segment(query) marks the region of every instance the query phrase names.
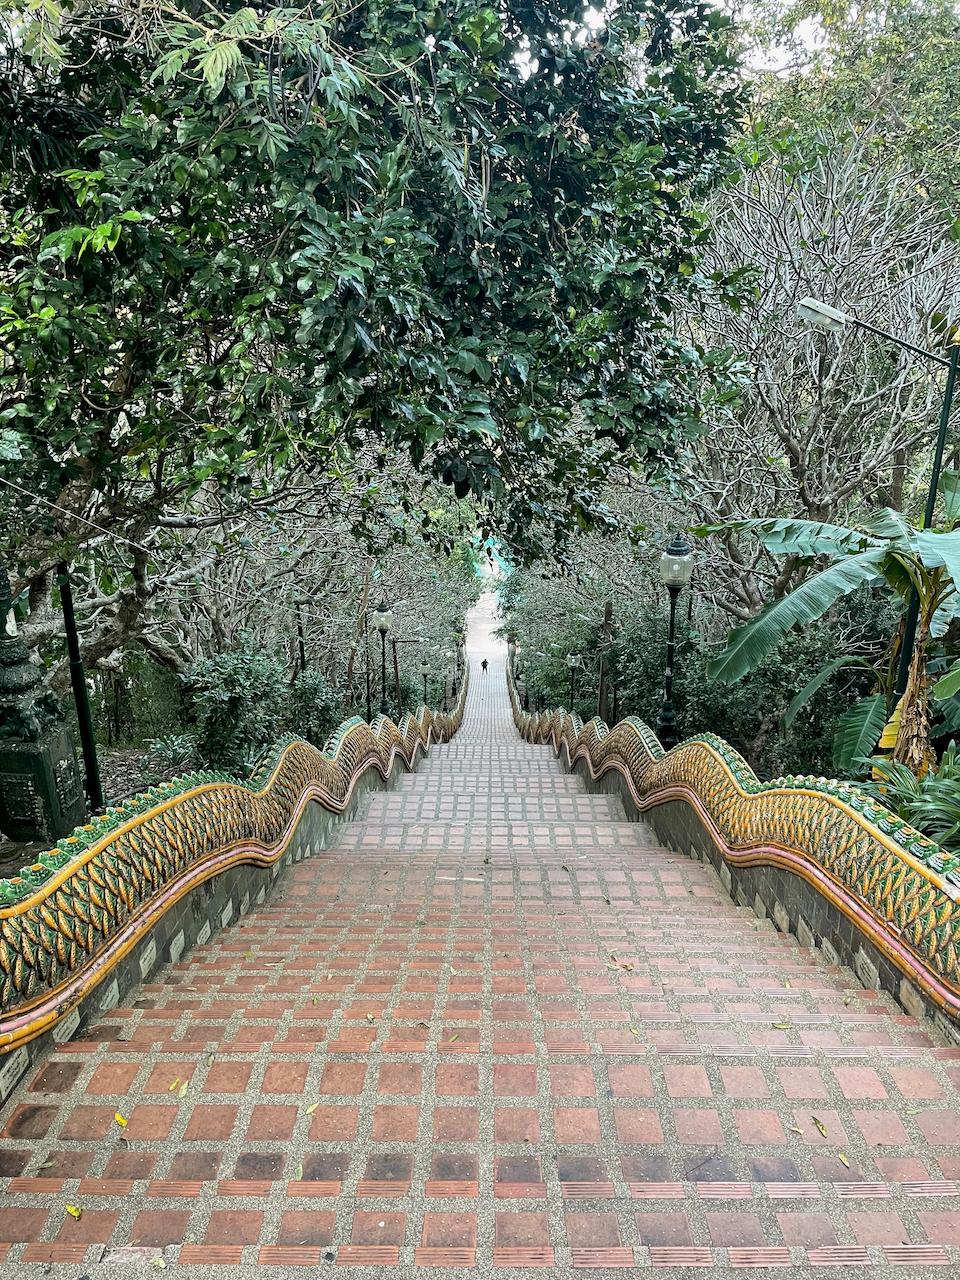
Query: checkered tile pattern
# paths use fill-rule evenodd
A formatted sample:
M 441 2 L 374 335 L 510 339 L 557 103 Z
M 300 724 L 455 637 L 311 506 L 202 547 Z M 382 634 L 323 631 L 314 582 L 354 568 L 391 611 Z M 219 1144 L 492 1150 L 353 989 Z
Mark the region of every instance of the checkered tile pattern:
M 615 798 L 589 794 L 544 749 L 521 744 L 513 729 L 488 601 L 472 617 L 473 685 L 462 732 L 391 792 L 374 793 L 332 849 L 291 869 L 272 901 L 184 959 L 42 1063 L 0 1114 L 0 1260 L 10 1273 L 78 1276 L 109 1262 L 144 1276 L 159 1258 L 178 1275 L 292 1277 L 323 1265 L 369 1272 L 508 1275 L 544 1268 L 565 1276 L 592 1269 L 688 1276 L 846 1267 L 873 1275 L 957 1274 L 960 1266 L 960 1050 L 935 1043 L 930 1029 L 729 901 L 710 869 L 658 847 L 642 825 L 627 823 Z

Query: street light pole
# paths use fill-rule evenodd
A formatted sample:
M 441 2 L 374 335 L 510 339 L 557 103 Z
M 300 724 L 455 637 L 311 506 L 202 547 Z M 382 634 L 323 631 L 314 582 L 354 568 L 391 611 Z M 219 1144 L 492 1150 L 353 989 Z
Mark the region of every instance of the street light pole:
M 392 612 L 386 602 L 381 602 L 374 611 L 375 625 L 380 635 L 381 649 L 381 696 L 380 713 L 385 716 L 389 715 L 390 709 L 387 697 L 386 650 L 386 639 L 392 625 L 393 617 Z
M 573 714 L 575 693 L 575 672 L 577 667 L 580 663 L 580 655 L 573 653 L 568 653 L 565 660 L 568 668 L 570 680 L 569 698 L 571 715 Z
M 946 437 L 950 419 L 960 356 L 960 346 L 954 346 L 951 352 L 945 389 L 924 516 L 924 528 L 929 529 L 933 523 L 936 500 L 939 488 Z M 894 697 L 895 703 L 899 701 L 906 689 L 915 642 L 920 605 L 919 594 L 914 586 L 911 592 L 905 619 Z
M 691 546 L 681 534 L 677 533 L 660 556 L 660 579 L 669 592 L 669 618 L 664 679 L 664 695 L 656 726 L 657 735 L 665 749 L 675 746 L 678 740 L 675 709 L 673 699 L 673 682 L 675 655 L 675 626 L 677 601 L 683 588 L 689 584 L 693 566 L 693 554 Z
M 60 562 L 57 567 L 57 576 L 64 622 L 69 663 L 69 671 L 75 701 L 81 750 L 84 765 L 87 799 L 93 813 L 99 813 L 105 805 L 99 769 L 94 730 L 84 669 L 80 651 L 79 638 L 75 616 L 69 569 L 65 562 Z
M 929 529 L 933 522 L 948 428 L 950 420 L 960 358 L 960 345 L 953 345 L 949 357 L 944 357 L 914 345 L 892 334 L 811 297 L 805 297 L 798 303 L 797 314 L 800 319 L 827 332 L 836 332 L 851 324 L 924 358 L 948 368 L 924 516 L 924 528 Z M 915 642 L 920 605 L 919 594 L 914 586 L 911 590 L 905 618 L 894 695 L 895 705 L 901 699 L 906 689 Z

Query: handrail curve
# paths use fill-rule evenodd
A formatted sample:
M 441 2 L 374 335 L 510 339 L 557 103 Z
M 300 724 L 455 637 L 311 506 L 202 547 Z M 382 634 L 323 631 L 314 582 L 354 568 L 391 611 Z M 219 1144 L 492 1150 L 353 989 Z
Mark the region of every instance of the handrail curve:
M 550 745 L 572 770 L 582 761 L 594 783 L 613 770 L 620 775 L 639 813 L 676 800 L 687 803 L 725 861 L 738 866 L 779 866 L 803 878 L 845 914 L 891 962 L 937 1006 L 955 1020 L 960 1019 L 960 862 L 852 783 L 808 776 L 790 776 L 762 782 L 739 753 L 715 734 L 696 735 L 666 752 L 651 728 L 633 716 L 610 728 L 598 718 L 585 723 L 562 708 L 538 713 L 523 711 L 512 673 L 508 671 L 508 688 L 516 727 L 526 742 Z
M 151 789 L 76 830 L 18 876 L 0 883 L 0 1055 L 42 1033 L 85 997 L 183 894 L 230 867 L 245 863 L 268 868 L 281 858 L 310 800 L 336 815 L 346 811 L 358 783 L 371 769 L 387 781 L 399 759 L 410 770 L 425 749 L 451 739 L 462 723 L 469 676 L 466 669 L 454 710 L 440 713 L 423 706 L 396 725 L 388 716 L 377 716 L 371 724 L 355 717 L 343 722 L 320 751 L 300 738 L 284 737 L 268 751 L 254 777 L 246 783 L 226 775 L 198 772 Z

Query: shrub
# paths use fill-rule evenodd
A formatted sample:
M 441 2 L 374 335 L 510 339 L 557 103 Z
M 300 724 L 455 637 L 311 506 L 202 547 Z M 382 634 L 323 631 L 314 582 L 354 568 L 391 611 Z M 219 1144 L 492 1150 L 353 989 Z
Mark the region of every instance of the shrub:
M 292 730 L 321 750 L 331 734 L 344 719 L 340 699 L 321 672 L 309 669 L 298 676 L 290 692 L 290 725 Z
M 166 775 L 172 771 L 181 771 L 193 768 L 197 762 L 197 739 L 193 733 L 179 733 L 146 740 L 145 744 L 148 753 L 147 762 L 148 766 L 153 773 Z
M 205 767 L 246 772 L 250 764 L 279 733 L 284 708 L 285 694 L 283 668 L 272 656 L 244 648 L 198 660 L 183 678 L 191 697 L 196 726 L 198 757 Z

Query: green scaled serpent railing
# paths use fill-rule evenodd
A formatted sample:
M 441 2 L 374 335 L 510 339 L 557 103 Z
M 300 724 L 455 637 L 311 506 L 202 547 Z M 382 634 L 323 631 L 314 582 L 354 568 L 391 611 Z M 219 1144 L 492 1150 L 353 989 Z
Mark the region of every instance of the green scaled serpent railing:
M 465 672 L 455 709 L 440 714 L 425 707 L 396 724 L 382 715 L 369 724 L 355 717 L 341 725 L 322 752 L 301 739 L 287 738 L 274 745 L 249 783 L 211 773 L 197 773 L 151 789 L 74 832 L 15 878 L 0 881 L 0 1053 L 8 1052 L 42 1034 L 86 997 L 184 894 L 227 869 L 244 863 L 269 868 L 283 856 L 309 801 L 338 816 L 347 809 L 358 783 L 371 769 L 388 781 L 398 760 L 409 770 L 430 744 L 448 742 L 462 722 L 469 676 Z
M 734 868 L 780 867 L 803 879 L 856 926 L 882 956 L 955 1023 L 960 1016 L 960 862 L 852 784 L 814 777 L 785 777 L 762 783 L 743 758 L 723 740 L 711 734 L 694 737 L 666 752 L 648 725 L 631 716 L 610 729 L 597 718 L 586 723 L 562 709 L 536 713 L 523 711 L 511 673 L 508 682 L 515 724 L 525 741 L 551 745 L 570 767 L 584 769 L 593 783 L 615 771 L 638 812 L 651 813 L 659 806 L 680 801 L 690 809 L 722 860 Z

